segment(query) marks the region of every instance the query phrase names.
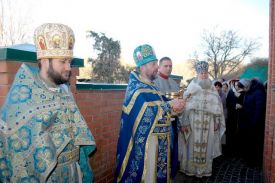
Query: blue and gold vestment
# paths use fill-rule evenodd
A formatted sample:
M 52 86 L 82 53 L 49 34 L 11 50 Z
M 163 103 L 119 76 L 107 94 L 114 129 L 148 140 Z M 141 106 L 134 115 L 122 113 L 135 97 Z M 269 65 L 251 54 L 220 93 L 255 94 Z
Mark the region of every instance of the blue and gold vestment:
M 92 182 L 93 176 L 88 161 L 88 156 L 95 148 L 95 144 L 94 139 L 84 119 L 79 110 L 67 85 L 60 85 L 56 87 L 50 87 L 39 77 L 38 68 L 23 64 L 17 73 L 15 79 L 7 96 L 4 104 L 1 109 L 0 128 L 0 182 L 85 182 Z
M 154 87 L 153 83 L 149 83 L 143 80 L 137 72 L 131 72 L 122 110 L 121 123 L 117 151 L 117 163 L 115 179 L 116 182 L 170 182 L 170 121 L 167 117 L 167 113 L 171 112 L 171 107 L 170 103 L 164 101 L 159 91 Z

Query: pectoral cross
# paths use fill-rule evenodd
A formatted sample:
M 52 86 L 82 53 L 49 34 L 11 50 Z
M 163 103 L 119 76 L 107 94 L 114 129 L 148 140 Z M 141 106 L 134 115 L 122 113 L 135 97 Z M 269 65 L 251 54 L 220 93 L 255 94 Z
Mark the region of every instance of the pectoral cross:
M 169 113 L 168 112 L 165 116 L 165 123 L 167 123 L 171 122 L 171 114 Z

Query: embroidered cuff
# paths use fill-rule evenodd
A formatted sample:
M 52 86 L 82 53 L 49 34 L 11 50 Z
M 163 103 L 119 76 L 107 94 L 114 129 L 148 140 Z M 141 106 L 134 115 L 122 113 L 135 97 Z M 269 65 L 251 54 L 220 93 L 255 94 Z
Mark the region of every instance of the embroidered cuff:
M 169 102 L 163 102 L 161 105 L 162 109 L 166 112 L 171 112 L 172 108 L 172 104 L 171 101 L 167 101 Z

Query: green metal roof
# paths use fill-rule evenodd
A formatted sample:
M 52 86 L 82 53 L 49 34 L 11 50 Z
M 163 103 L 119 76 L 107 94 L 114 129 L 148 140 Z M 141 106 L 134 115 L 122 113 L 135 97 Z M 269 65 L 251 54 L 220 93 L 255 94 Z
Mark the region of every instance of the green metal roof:
M 25 62 L 36 63 L 37 61 L 36 54 L 36 50 L 34 45 L 30 44 L 18 44 L 20 45 L 15 45 L 7 47 L 0 47 L 0 61 L 20 61 Z M 84 65 L 84 60 L 80 58 L 73 58 L 72 63 L 72 67 L 83 67 Z
M 182 80 L 183 78 L 183 76 L 171 74 L 170 77 L 170 78 L 178 80 Z
M 262 65 L 264 66 L 251 67 L 247 68 L 241 75 L 240 78 L 248 78 L 246 79 L 256 78 L 260 79 L 263 83 L 264 82 L 267 80 L 268 74 L 268 66 L 266 65 Z
M 76 88 L 80 90 L 126 90 L 128 84 L 117 84 L 101 83 L 85 83 L 79 82 L 76 84 Z

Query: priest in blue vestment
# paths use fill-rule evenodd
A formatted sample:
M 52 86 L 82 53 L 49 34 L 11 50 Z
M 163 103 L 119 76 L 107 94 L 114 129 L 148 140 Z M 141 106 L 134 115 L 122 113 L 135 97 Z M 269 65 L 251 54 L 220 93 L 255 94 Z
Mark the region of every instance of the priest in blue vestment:
M 151 183 L 155 182 L 162 183 L 171 182 L 170 169 L 170 147 L 171 139 L 170 132 L 171 120 L 170 120 L 172 112 L 179 112 L 184 108 L 185 100 L 176 98 L 176 99 L 169 101 L 165 100 L 158 89 L 154 85 L 153 80 L 156 79 L 158 70 L 158 60 L 152 47 L 147 44 L 136 47 L 133 54 L 137 67 L 137 71 L 132 71 L 130 75 L 129 81 L 125 96 L 120 123 L 121 123 L 117 149 L 117 162 L 115 176 L 115 182 L 144 182 Z
M 73 57 L 74 33 L 68 26 L 61 24 L 46 23 L 38 27 L 35 31 L 35 42 L 37 51 L 38 67 L 27 64 L 22 64 L 16 75 L 13 83 L 0 112 L 0 182 L 28 183 L 30 182 L 41 183 L 48 182 L 46 183 L 59 182 L 57 183 L 70 182 L 78 183 L 85 182 L 90 183 L 94 179 L 89 165 L 88 156 L 95 150 L 95 143 L 94 138 L 78 108 L 68 85 L 71 71 L 71 61 Z

